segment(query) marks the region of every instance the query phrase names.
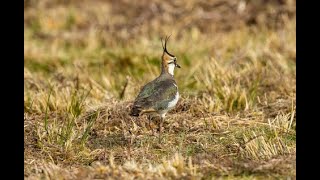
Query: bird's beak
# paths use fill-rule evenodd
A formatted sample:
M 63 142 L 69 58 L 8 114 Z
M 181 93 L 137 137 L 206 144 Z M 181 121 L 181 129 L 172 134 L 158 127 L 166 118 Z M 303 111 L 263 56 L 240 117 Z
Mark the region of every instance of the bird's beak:
M 175 63 L 175 65 L 177 68 L 181 68 L 181 66 L 179 64 Z

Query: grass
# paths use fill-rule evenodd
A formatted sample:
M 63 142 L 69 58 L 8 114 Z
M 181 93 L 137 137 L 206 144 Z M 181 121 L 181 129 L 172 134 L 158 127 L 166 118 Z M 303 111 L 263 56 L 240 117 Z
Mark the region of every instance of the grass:
M 24 81 L 25 179 L 32 179 L 177 179 L 280 179 L 295 178 L 296 142 L 296 77 L 295 2 L 289 0 L 279 5 L 276 1 L 269 1 L 264 4 L 260 1 L 235 3 L 234 1 L 189 1 L 185 4 L 181 1 L 167 2 L 159 1 L 132 3 L 125 1 L 83 1 L 79 4 L 72 1 L 25 1 Z M 136 118 L 128 115 L 129 109 L 141 86 L 156 77 L 160 72 L 160 57 L 162 52 L 160 36 L 172 34 L 168 44 L 168 50 L 176 55 L 182 68 L 175 71 L 175 78 L 178 84 L 181 97 L 175 109 L 169 112 L 165 121 L 161 145 L 156 136 L 152 136 L 146 116 Z M 156 130 L 158 118 L 154 117 L 151 126 Z M 142 9 L 151 9 L 152 13 Z

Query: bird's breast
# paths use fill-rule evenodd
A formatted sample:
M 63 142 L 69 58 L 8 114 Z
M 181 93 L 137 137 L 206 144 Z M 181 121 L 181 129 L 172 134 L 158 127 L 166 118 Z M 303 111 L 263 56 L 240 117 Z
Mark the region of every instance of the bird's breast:
M 175 107 L 175 106 L 177 103 L 179 99 L 179 92 L 177 92 L 173 100 L 168 103 L 168 109 L 170 109 L 174 107 Z

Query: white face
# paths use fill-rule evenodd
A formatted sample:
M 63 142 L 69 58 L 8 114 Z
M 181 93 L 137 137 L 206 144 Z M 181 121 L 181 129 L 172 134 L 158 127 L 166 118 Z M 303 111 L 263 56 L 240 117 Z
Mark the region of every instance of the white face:
M 169 62 L 168 63 L 168 71 L 173 77 L 174 73 L 174 69 L 176 66 L 176 62 L 175 64 L 176 58 L 175 57 L 171 57 Z
M 175 64 L 173 63 L 169 64 L 168 65 L 168 71 L 173 77 L 174 73 Z

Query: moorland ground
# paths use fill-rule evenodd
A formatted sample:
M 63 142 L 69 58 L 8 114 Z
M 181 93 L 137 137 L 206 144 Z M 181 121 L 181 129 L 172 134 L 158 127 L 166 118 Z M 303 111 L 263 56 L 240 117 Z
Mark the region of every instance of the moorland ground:
M 91 179 L 95 178 L 124 179 L 206 179 L 215 178 L 238 179 L 254 179 L 295 178 L 296 142 L 296 38 L 295 1 L 290 0 L 278 1 L 227 1 L 223 0 L 205 1 L 176 1 L 145 0 L 133 2 L 125 0 L 91 1 L 25 0 L 24 27 L 24 148 L 25 179 Z M 159 75 L 162 50 L 160 38 L 170 34 L 168 50 L 176 56 L 182 68 L 175 71 L 175 76 L 181 97 L 175 109 L 168 113 L 165 121 L 162 143 L 158 142 L 157 135 L 152 135 L 146 115 L 135 119 L 127 114 L 141 86 Z M 158 118 L 154 118 L 151 126 L 156 130 Z

